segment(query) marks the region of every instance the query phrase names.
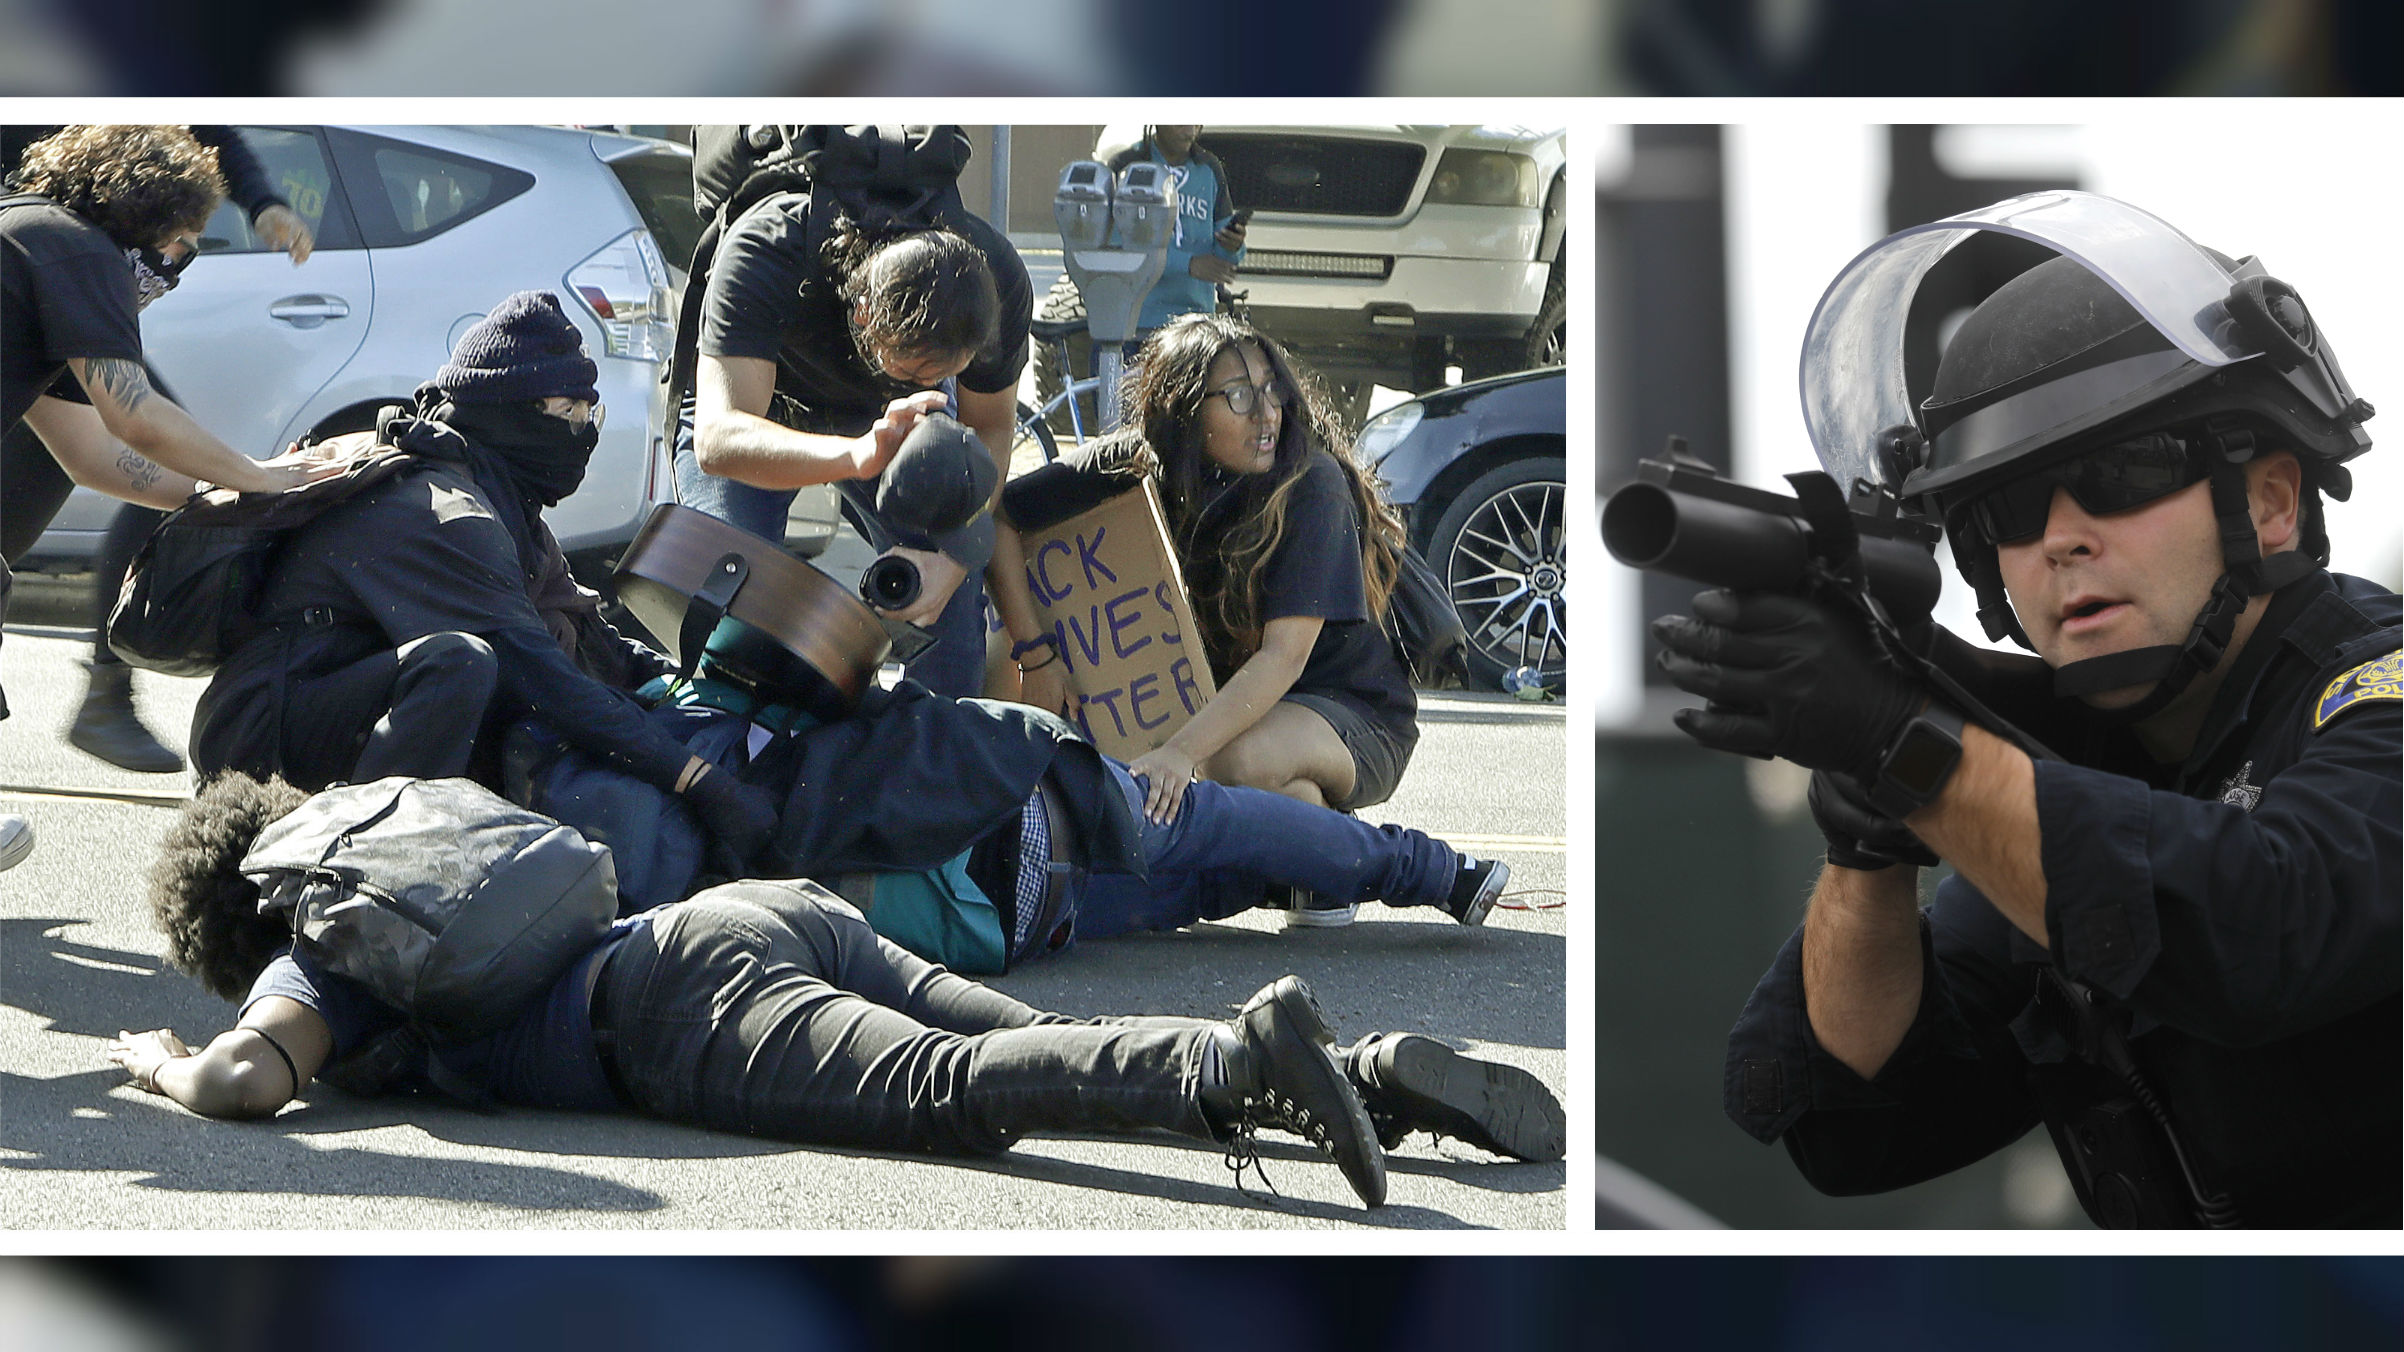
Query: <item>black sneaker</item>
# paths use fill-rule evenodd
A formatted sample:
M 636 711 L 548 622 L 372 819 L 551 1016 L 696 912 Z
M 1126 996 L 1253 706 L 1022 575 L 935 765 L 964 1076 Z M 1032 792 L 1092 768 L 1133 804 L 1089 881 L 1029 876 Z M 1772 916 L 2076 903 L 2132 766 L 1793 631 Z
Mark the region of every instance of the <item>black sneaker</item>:
M 1414 1129 L 1454 1137 L 1493 1153 L 1531 1161 L 1562 1160 L 1566 1148 L 1565 1117 L 1560 1101 L 1534 1076 L 1519 1068 L 1466 1056 L 1432 1038 L 1414 1034 L 1372 1034 L 1339 1055 L 1369 1110 L 1382 1147 L 1392 1149 Z
M 1445 910 L 1464 926 L 1477 926 L 1483 924 L 1496 901 L 1502 896 L 1510 875 L 1509 865 L 1497 860 L 1479 860 L 1461 854 L 1459 868 L 1445 903 Z
M 1329 1048 L 1332 1037 L 1305 982 L 1289 974 L 1256 993 L 1231 1023 L 1226 1085 L 1205 1092 L 1205 1109 L 1239 1135 L 1256 1128 L 1282 1129 L 1303 1137 L 1332 1158 L 1367 1207 L 1381 1206 L 1387 1192 L 1384 1159 L 1361 1098 Z

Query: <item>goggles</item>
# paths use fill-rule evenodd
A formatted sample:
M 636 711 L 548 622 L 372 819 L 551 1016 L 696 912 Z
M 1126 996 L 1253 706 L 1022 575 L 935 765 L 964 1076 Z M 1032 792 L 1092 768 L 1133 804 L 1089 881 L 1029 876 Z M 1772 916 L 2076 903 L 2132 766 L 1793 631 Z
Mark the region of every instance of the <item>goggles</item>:
M 2210 477 L 2210 456 L 2194 441 L 2175 432 L 2156 432 L 2099 447 L 2015 479 L 1969 501 L 1963 509 L 1971 526 L 1992 545 L 2019 543 L 2044 534 L 2056 488 L 2066 489 L 2081 509 L 2094 516 L 2127 511 L 2162 498 Z

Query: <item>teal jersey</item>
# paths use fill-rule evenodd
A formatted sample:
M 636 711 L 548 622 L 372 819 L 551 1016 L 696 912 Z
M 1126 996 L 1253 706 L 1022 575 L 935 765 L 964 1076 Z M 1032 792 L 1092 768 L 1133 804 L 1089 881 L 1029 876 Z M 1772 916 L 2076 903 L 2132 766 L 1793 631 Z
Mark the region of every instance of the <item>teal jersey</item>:
M 1114 176 L 1129 164 L 1148 161 L 1163 164 L 1176 191 L 1178 204 L 1176 229 L 1160 279 L 1146 296 L 1138 316 L 1138 332 L 1149 333 L 1182 314 L 1215 311 L 1216 293 L 1213 284 L 1191 276 L 1188 265 L 1195 256 L 1214 256 L 1240 262 L 1241 251 L 1230 252 L 1218 246 L 1215 233 L 1233 216 L 1234 207 L 1220 161 L 1198 145 L 1183 165 L 1168 165 L 1147 140 L 1138 146 L 1113 157 L 1109 166 Z

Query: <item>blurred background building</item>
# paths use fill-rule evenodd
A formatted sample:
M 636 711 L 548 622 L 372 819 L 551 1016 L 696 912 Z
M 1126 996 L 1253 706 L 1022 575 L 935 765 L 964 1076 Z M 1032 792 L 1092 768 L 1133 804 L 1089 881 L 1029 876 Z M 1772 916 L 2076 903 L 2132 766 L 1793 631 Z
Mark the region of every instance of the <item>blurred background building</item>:
M 2393 1258 L 1928 1258 L 1924 1257 L 1274 1258 L 423 1259 L 416 1258 L 0 1260 L 0 1345 L 58 1352 L 289 1352 L 439 1347 L 458 1352 L 637 1352 L 715 1345 L 755 1352 L 897 1352 L 972 1347 L 998 1352 L 1313 1348 L 1333 1352 L 1424 1352 L 1462 1348 L 1692 1349 L 1697 1352 L 2009 1352 L 2039 1344 L 2055 1352 L 2135 1352 L 2378 1346 L 2404 1331 L 2404 1264 Z M 17 1331 L 39 1331 L 52 1341 L 9 1343 Z
M 1921 0 L 1493 0 L 1472 7 L 1435 0 L 1327 0 L 1301 7 L 1270 0 L 1231 0 L 1206 10 L 1118 0 L 691 0 L 670 7 L 625 0 L 482 5 L 475 0 L 226 0 L 199 10 L 158 0 L 0 0 L 0 93 L 249 94 L 1124 94 L 1903 95 L 2206 94 L 2289 95 L 2395 93 L 2399 8 L 2386 0 L 1995 0 L 1980 4 L 1931 4 Z
M 1802 108 L 1743 126 L 1641 126 L 1608 130 L 1598 148 L 1595 291 L 1599 491 L 1606 495 L 1673 434 L 1738 482 L 1782 488 L 1781 474 L 1817 467 L 1799 415 L 1796 374 L 1801 335 L 1823 288 L 1853 255 L 1893 230 L 2045 187 L 2074 187 L 2126 198 L 2224 253 L 2255 254 L 2306 298 L 2364 397 L 2391 414 L 2369 426 L 2380 447 L 2356 462 L 2353 499 L 2329 505 L 2335 568 L 2397 587 L 2404 526 L 2394 507 L 2404 489 L 2404 342 L 2394 318 L 2404 304 L 2404 269 L 2392 228 L 2404 206 L 2404 114 L 2392 106 L 2328 104 L 2151 104 L 2091 125 L 1870 125 Z M 1757 1146 L 1721 1115 L 1723 1041 L 1753 985 L 1799 917 L 1824 848 L 1803 801 L 1809 774 L 1783 762 L 1751 762 L 1694 748 L 1668 721 L 1687 700 L 1650 669 L 1644 624 L 1687 601 L 1695 587 L 1603 563 L 1597 619 L 1578 655 L 1597 709 L 1598 1149 L 1733 1226 L 2041 1226 L 2085 1224 L 2042 1130 L 1970 1170 L 1880 1198 L 1828 1199 L 1810 1190 L 1780 1147 Z M 1960 314 L 2045 253 L 2019 245 L 1972 253 L 1915 316 L 1929 362 Z M 1967 590 L 1948 569 L 1938 620 L 1969 638 L 1981 634 Z

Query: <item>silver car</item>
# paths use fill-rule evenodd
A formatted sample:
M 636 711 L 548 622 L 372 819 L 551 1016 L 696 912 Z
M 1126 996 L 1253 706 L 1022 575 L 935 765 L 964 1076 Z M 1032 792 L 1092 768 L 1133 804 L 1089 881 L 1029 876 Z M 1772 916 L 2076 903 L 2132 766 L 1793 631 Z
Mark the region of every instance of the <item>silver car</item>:
M 649 507 L 669 494 L 659 375 L 673 344 L 674 294 L 699 229 L 692 204 L 690 150 L 665 141 L 558 127 L 243 126 L 276 188 L 316 230 L 316 253 L 299 268 L 253 236 L 238 209 L 224 206 L 204 231 L 203 254 L 178 289 L 143 314 L 144 346 L 181 405 L 234 449 L 263 458 L 303 435 L 368 428 L 381 404 L 403 402 L 443 364 L 455 339 L 508 293 L 531 288 L 559 292 L 600 369 L 599 390 L 611 412 L 581 489 L 545 515 L 569 555 L 595 561 L 623 548 Z M 79 488 L 38 543 L 33 566 L 72 571 L 91 557 L 117 503 Z

